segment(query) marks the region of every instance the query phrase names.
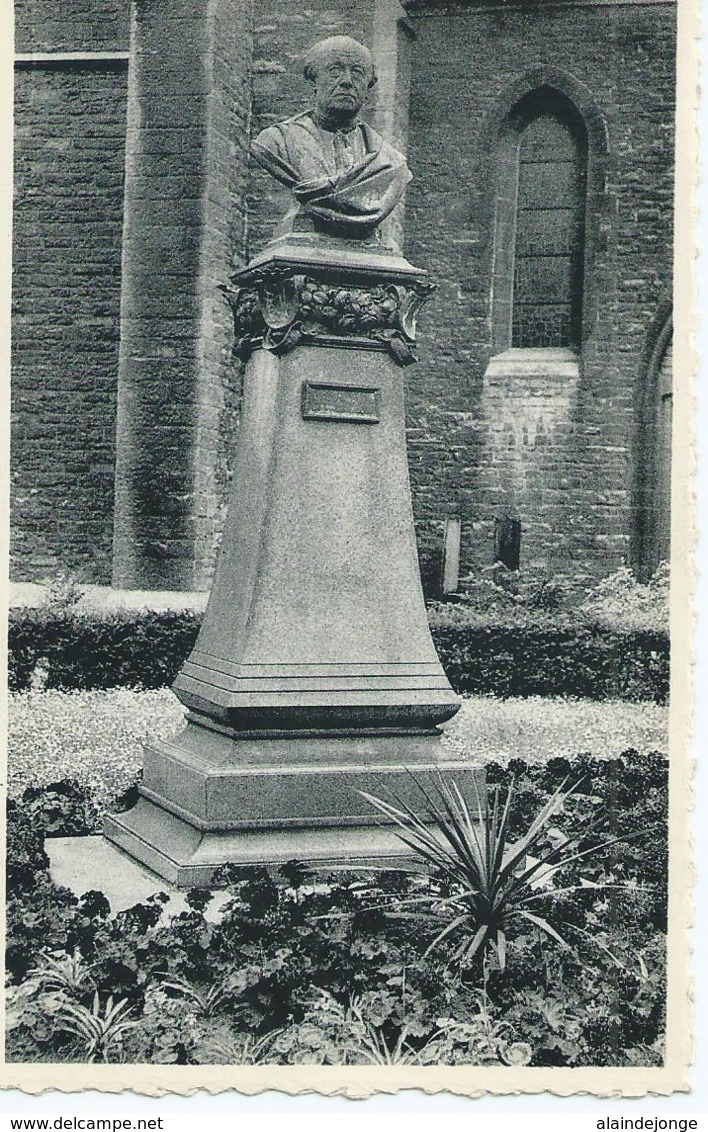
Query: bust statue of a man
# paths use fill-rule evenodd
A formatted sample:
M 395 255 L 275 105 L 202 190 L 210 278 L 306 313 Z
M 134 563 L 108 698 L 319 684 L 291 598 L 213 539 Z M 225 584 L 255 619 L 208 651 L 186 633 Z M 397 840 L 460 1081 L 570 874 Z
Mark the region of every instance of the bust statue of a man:
M 285 217 L 284 230 L 313 231 L 351 238 L 370 238 L 399 201 L 411 176 L 404 157 L 369 126 L 358 119 L 368 91 L 378 81 L 371 54 L 363 45 L 344 35 L 321 40 L 308 53 L 304 61 L 304 75 L 313 88 L 313 108 L 263 130 L 250 145 L 253 158 L 277 180 L 291 189 L 297 206 Z

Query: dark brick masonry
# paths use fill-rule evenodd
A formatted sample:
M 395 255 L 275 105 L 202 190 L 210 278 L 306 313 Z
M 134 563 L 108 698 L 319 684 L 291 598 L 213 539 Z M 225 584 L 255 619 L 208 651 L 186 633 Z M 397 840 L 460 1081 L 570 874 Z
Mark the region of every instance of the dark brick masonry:
M 128 50 L 129 28 L 129 3 L 124 0 L 60 0 L 22 0 L 14 7 L 16 52 L 20 53 L 43 52 L 68 52 L 87 51 L 123 52 Z
M 423 263 L 440 285 L 421 322 L 421 363 L 409 372 L 410 459 L 419 536 L 424 558 L 433 552 L 442 515 L 454 512 L 462 517 L 462 570 L 491 565 L 494 519 L 512 508 L 523 521 L 522 564 L 602 576 L 623 563 L 633 522 L 630 505 L 634 391 L 646 337 L 661 301 L 671 293 L 672 259 L 674 54 L 675 14 L 672 5 L 626 6 L 487 7 L 451 16 L 433 11 L 416 19 L 408 158 L 416 174 L 407 198 L 406 251 L 413 262 Z M 489 151 L 490 125 L 517 77 L 536 68 L 563 73 L 583 85 L 607 127 L 606 183 L 594 204 L 597 229 L 593 258 L 586 264 L 585 305 L 589 309 L 578 378 L 561 428 L 542 428 L 557 392 L 551 381 L 536 383 L 531 396 L 512 390 L 513 405 L 498 403 L 482 380 L 491 350 L 490 299 L 491 279 Z M 508 413 L 507 452 L 491 446 L 489 423 Z M 526 484 L 514 500 L 509 482 L 511 466 L 521 456 Z M 537 412 L 544 400 L 552 402 L 547 414 Z
M 86 580 L 109 581 L 111 568 L 115 447 L 115 406 L 118 357 L 125 122 L 126 69 L 33 68 L 16 70 L 16 110 L 13 298 L 12 569 L 16 578 L 38 578 L 67 568 Z
M 127 74 L 122 64 L 18 66 L 14 288 L 13 574 L 38 579 L 65 567 L 86 580 L 108 582 L 115 566 L 125 583 L 188 588 L 207 585 L 223 517 L 238 396 L 238 374 L 229 357 L 229 313 L 217 289 L 232 267 L 265 243 L 281 206 L 276 185 L 246 163 L 247 135 L 303 107 L 308 97 L 298 61 L 316 37 L 350 33 L 374 49 L 381 76 L 366 117 L 407 150 L 414 178 L 405 203 L 405 252 L 440 285 L 419 322 L 420 362 L 408 369 L 410 463 L 422 561 L 428 577 L 435 576 L 445 515 L 462 518 L 462 572 L 492 564 L 495 520 L 522 520 L 521 565 L 597 578 L 623 563 L 636 524 L 631 491 L 642 443 L 632 451 L 649 338 L 671 292 L 675 6 L 662 2 L 408 4 L 408 21 L 399 0 L 318 0 L 306 6 L 279 0 L 244 2 L 184 5 L 144 4 L 135 1 L 132 79 L 136 116 L 129 132 L 126 237 L 123 241 Z M 582 346 L 575 378 L 543 371 L 491 380 L 493 241 L 498 143 L 505 116 L 527 89 L 529 84 L 557 83 L 585 118 L 591 143 Z M 17 3 L 17 51 L 128 51 L 128 2 L 61 4 Z M 122 402 L 116 543 L 113 538 L 116 404 Z M 129 270 L 122 279 L 123 331 L 119 396 L 121 254 Z
M 25 65 L 16 66 L 13 266 L 12 503 L 12 574 L 18 578 L 40 578 L 66 568 L 89 580 L 108 582 L 111 570 L 115 449 L 115 408 L 118 354 L 127 76 L 125 62 Z M 68 0 L 59 5 L 49 0 L 29 0 L 14 7 L 17 53 L 127 52 L 129 6 L 122 0 Z
M 114 558 L 113 581 L 119 586 L 158 589 L 208 589 L 217 541 L 223 524 L 222 506 L 227 452 L 221 437 L 232 437 L 231 386 L 236 375 L 230 361 L 231 316 L 219 288 L 243 256 L 250 83 L 250 35 L 241 13 L 226 2 L 184 1 L 146 6 L 138 11 L 133 28 L 129 99 L 118 403 Z

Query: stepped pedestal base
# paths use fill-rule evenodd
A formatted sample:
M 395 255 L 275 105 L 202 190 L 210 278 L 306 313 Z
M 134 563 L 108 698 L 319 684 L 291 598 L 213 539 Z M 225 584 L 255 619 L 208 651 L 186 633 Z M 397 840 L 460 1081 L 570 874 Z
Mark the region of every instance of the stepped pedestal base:
M 372 734 L 345 735 L 304 733 L 281 737 L 250 735 L 234 736 L 190 721 L 184 731 L 172 742 L 158 742 L 147 748 L 140 803 L 131 812 L 107 817 L 105 831 L 107 838 L 171 883 L 182 886 L 208 883 L 215 868 L 225 863 L 277 865 L 293 858 L 334 867 L 397 860 L 408 852 L 391 827 L 383 826 L 376 811 L 362 796 L 361 792 L 406 804 L 418 813 L 426 810 L 422 787 L 433 796 L 439 771 L 469 791 L 471 776 L 479 776 L 478 789 L 483 789 L 480 772 L 460 762 L 445 759 L 438 733 Z
M 142 798 L 137 806 L 127 814 L 106 818 L 106 836 L 117 846 L 177 887 L 208 886 L 216 867 L 228 862 L 244 866 L 261 865 L 276 867 L 290 860 L 304 861 L 313 866 L 350 867 L 366 868 L 372 865 L 397 865 L 410 853 L 390 827 L 363 826 L 204 832 Z

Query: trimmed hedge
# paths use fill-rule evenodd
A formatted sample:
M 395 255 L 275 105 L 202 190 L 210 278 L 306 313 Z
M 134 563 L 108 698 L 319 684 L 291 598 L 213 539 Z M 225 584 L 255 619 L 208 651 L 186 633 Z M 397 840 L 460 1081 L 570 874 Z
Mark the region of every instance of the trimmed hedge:
M 650 700 L 666 703 L 669 690 L 669 641 L 665 634 L 654 632 L 621 633 L 579 625 L 573 628 L 480 626 L 432 627 L 434 641 L 448 678 L 456 691 L 477 695 L 492 694 L 499 697 L 559 696 L 604 699 Z
M 669 688 L 669 643 L 667 634 L 657 631 L 624 632 L 560 620 L 526 618 L 516 625 L 501 625 L 478 618 L 456 622 L 431 614 L 431 630 L 442 663 L 456 692 L 500 696 L 561 696 L 666 701 Z M 12 691 L 28 690 L 33 684 L 64 690 L 88 690 L 126 686 L 155 689 L 171 683 L 195 643 L 202 616 L 190 611 L 119 611 L 96 613 L 38 607 L 11 609 L 9 621 L 9 686 Z
M 202 617 L 188 610 L 172 611 L 125 610 L 93 613 L 69 609 L 61 612 L 41 607 L 10 610 L 8 641 L 8 678 L 10 690 L 26 690 L 30 688 L 33 674 L 39 664 L 46 687 L 64 690 L 92 690 L 124 686 L 155 688 L 166 686 L 173 681 L 196 641 Z

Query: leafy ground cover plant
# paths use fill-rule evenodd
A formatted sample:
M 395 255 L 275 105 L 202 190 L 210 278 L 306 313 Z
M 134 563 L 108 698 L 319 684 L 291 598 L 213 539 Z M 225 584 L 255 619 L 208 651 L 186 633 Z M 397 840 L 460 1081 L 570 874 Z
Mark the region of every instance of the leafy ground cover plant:
M 440 929 L 414 897 L 448 897 L 439 879 L 397 872 L 312 875 L 294 862 L 275 878 L 263 870 L 226 869 L 213 881 L 229 894 L 217 917 L 209 918 L 209 894 L 200 889 L 187 893 L 187 911 L 169 915 L 160 896 L 115 914 L 102 893 L 75 895 L 51 884 L 38 823 L 16 804 L 9 809 L 7 966 L 9 976 L 7 1057 L 13 1060 L 120 1060 L 139 1063 L 208 1063 L 237 1062 L 369 1064 L 388 1058 L 413 1064 L 656 1065 L 662 1058 L 666 911 L 666 759 L 634 753 L 612 760 L 576 759 L 572 774 L 585 780 L 544 828 L 583 845 L 581 830 L 591 822 L 595 841 L 656 825 L 650 844 L 643 837 L 608 844 L 603 854 L 582 859 L 583 891 L 570 891 L 575 861 L 556 870 L 553 917 L 561 918 L 572 935 L 573 949 L 560 948 L 531 922 L 522 922 L 502 965 L 497 948 L 489 950 L 483 966 L 461 962 L 453 932 L 430 949 Z M 508 811 L 508 838 L 520 838 L 572 770 L 568 761 L 556 759 L 542 767 L 489 765 L 488 783 L 506 793 L 513 774 L 516 802 Z

